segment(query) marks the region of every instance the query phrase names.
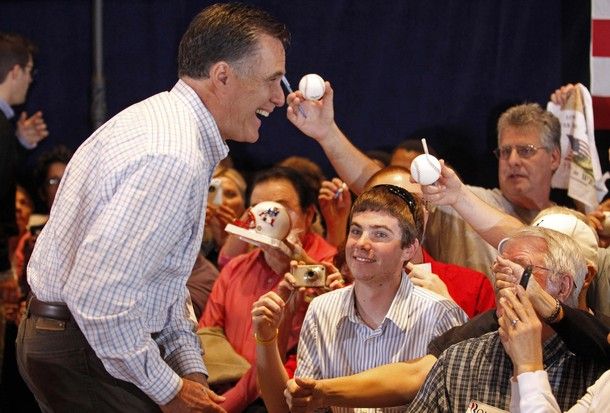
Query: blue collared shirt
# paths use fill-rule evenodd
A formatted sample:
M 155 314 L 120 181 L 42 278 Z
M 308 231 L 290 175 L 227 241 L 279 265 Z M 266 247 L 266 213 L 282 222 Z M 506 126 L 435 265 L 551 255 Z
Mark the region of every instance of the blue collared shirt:
M 74 155 L 65 172 L 47 224 L 38 239 L 28 267 L 28 279 L 34 293 L 41 301 L 66 303 L 82 331 L 109 373 L 118 378 L 134 383 L 158 404 L 167 404 L 180 389 L 180 376 L 197 372 L 206 373 L 194 324 L 188 317 L 186 302 L 187 292 L 185 285 L 194 263 L 203 232 L 208 185 L 213 169 L 229 152 L 211 115 L 195 92 L 181 80 L 171 90 L 151 97 L 126 109 L 108 121 L 83 143 Z

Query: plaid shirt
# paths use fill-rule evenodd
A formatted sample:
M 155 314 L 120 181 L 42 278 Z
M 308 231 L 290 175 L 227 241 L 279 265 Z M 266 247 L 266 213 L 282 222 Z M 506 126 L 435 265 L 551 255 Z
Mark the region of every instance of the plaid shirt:
M 205 372 L 194 324 L 188 317 L 186 306 L 187 291 L 185 286 L 202 239 L 208 183 L 214 166 L 229 153 L 212 116 L 195 92 L 180 80 L 171 91 L 158 94 L 126 109 L 107 122 L 82 144 L 67 167 L 47 224 L 38 239 L 28 267 L 28 280 L 35 295 L 42 301 L 66 303 L 84 335 L 111 375 L 136 385 L 157 403 L 166 404 L 179 391 L 180 376 L 195 372 Z
M 513 372 L 512 362 L 502 346 L 497 332 L 491 332 L 480 337 L 464 341 L 453 346 L 442 353 L 410 407 L 409 412 L 465 412 L 470 402 L 474 400 L 500 409 L 509 410 L 511 394 L 510 378 Z M 605 371 L 603 365 L 579 358 L 569 351 L 561 339 L 555 335 L 545 342 L 543 349 L 544 366 L 557 401 L 563 411 L 567 410 L 585 393 L 587 388 Z

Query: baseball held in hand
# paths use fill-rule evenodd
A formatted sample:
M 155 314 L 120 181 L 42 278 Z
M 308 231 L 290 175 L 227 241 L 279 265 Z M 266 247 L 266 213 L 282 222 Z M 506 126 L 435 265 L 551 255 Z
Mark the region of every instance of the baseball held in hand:
M 325 83 L 322 77 L 316 74 L 307 74 L 300 79 L 299 85 L 299 89 L 303 95 L 307 100 L 318 100 L 324 95 L 325 89 Z
M 410 169 L 413 179 L 418 183 L 422 185 L 429 185 L 435 182 L 439 179 L 441 172 L 441 165 L 437 158 L 428 154 L 421 154 L 412 161 Z

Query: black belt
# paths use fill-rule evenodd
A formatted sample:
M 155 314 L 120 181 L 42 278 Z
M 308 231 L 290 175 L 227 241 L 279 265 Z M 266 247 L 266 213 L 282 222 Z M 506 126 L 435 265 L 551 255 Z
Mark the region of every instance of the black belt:
M 36 316 L 53 319 L 55 320 L 68 321 L 72 319 L 72 316 L 69 309 L 66 304 L 62 303 L 49 303 L 38 300 L 34 295 L 32 295 L 29 302 L 28 309 L 28 313 Z

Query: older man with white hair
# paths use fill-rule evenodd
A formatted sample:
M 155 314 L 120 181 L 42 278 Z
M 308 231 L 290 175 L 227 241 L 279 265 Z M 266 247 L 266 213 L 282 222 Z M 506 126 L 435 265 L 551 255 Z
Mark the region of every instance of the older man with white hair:
M 554 393 L 558 395 L 558 402 L 562 409 L 567 409 L 577 400 L 604 370 L 604 366 L 593 360 L 577 356 L 569 350 L 564 342 L 550 327 L 561 310 L 561 304 L 576 307 L 578 294 L 583 285 L 587 271 L 580 247 L 566 235 L 538 227 L 528 227 L 519 230 L 500 244 L 500 255 L 494 264 L 494 272 L 517 276 L 517 268 L 530 268 L 535 282 L 555 299 L 556 309 L 550 316 L 543 319 L 542 339 L 544 363 Z M 463 341 L 449 348 L 442 354 L 428 375 L 426 381 L 410 407 L 409 412 L 448 411 L 463 411 L 476 405 L 480 408 L 508 409 L 510 404 L 510 388 L 509 381 L 512 371 L 512 364 L 501 343 L 498 332 L 494 331 L 479 337 Z

